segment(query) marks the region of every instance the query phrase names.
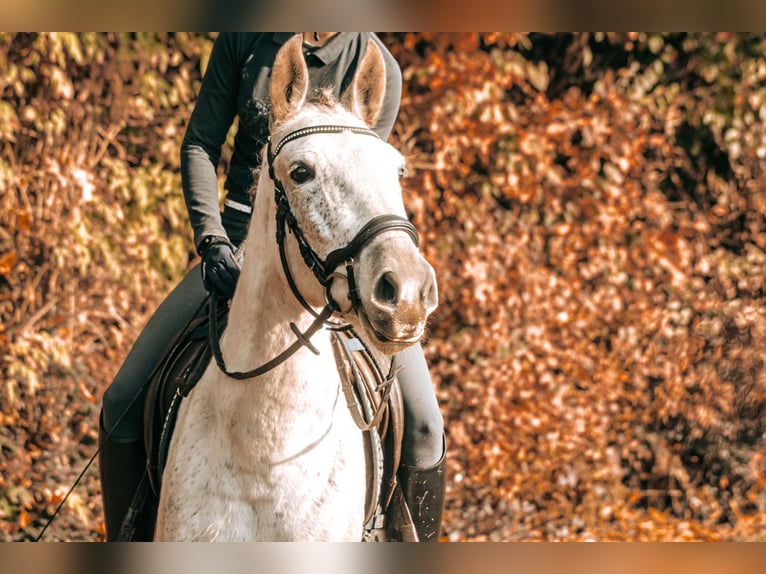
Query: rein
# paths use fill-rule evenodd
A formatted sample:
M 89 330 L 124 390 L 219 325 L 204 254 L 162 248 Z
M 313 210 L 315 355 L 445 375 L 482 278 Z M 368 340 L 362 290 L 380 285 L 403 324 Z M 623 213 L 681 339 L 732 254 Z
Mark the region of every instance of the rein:
M 257 377 L 269 371 L 285 361 L 304 345 L 316 354 L 320 353 L 309 340 L 330 318 L 340 308 L 330 294 L 333 279 L 339 276 L 334 270 L 345 262 L 350 296 L 354 310 L 360 313 L 361 305 L 354 275 L 354 258 L 368 242 L 381 233 L 397 229 L 408 233 L 416 247 L 420 242 L 415 227 L 405 218 L 392 214 L 380 215 L 370 219 L 346 246 L 333 251 L 323 260 L 310 245 L 292 211 L 283 185 L 274 172 L 274 161 L 285 145 L 297 139 L 317 134 L 350 132 L 380 138 L 374 130 L 362 127 L 335 125 L 318 125 L 300 129 L 289 133 L 272 148 L 270 139 L 267 150 L 269 175 L 274 184 L 276 212 L 276 235 L 283 271 L 293 294 L 300 303 L 315 319 L 305 332 L 301 332 L 292 321 L 289 326 L 296 336 L 296 341 L 280 354 L 255 369 L 243 372 L 227 370 L 219 342 L 218 314 L 221 296 L 211 293 L 209 310 L 210 330 L 210 342 L 213 356 L 220 370 L 226 375 L 238 380 Z M 304 262 L 324 288 L 327 305 L 318 313 L 308 304 L 298 288 L 288 264 L 285 243 L 287 230 L 295 237 Z
M 309 340 L 327 321 L 335 310 L 328 304 L 318 315 L 305 332 L 301 332 L 293 322 L 290 323 L 290 328 L 296 336 L 296 341 L 278 355 L 257 368 L 247 371 L 229 371 L 226 366 L 220 346 L 219 339 L 220 333 L 218 323 L 218 313 L 222 299 L 216 292 L 211 292 L 208 316 L 210 324 L 210 343 L 213 357 L 220 370 L 228 376 L 237 380 L 243 380 L 257 377 L 273 369 L 288 359 L 304 345 L 318 356 L 319 352 Z

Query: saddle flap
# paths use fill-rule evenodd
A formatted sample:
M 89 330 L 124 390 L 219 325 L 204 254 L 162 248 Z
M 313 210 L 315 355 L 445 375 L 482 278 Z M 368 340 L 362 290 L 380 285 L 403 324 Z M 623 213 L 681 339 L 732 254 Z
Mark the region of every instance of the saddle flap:
M 155 495 L 159 497 L 162 475 L 172 434 L 179 408 L 183 398 L 189 394 L 201 377 L 210 361 L 212 354 L 209 341 L 209 319 L 204 312 L 193 320 L 175 338 L 164 353 L 160 362 L 161 368 L 156 369 L 149 384 L 144 406 L 144 439 L 147 456 L 147 468 L 150 484 Z M 228 310 L 223 310 L 219 321 L 225 321 Z

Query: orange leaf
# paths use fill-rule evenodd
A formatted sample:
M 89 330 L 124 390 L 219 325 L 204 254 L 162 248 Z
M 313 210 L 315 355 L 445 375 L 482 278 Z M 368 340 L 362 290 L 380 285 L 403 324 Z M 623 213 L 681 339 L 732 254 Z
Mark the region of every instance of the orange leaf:
M 22 509 L 19 515 L 18 520 L 18 524 L 21 530 L 25 530 L 31 523 L 31 519 L 29 513 Z
M 50 502 L 51 504 L 55 505 L 61 502 L 66 494 L 67 490 L 68 489 L 64 486 L 59 485 L 52 494 Z
M 8 275 L 17 261 L 17 254 L 14 250 L 13 252 L 9 252 L 0 256 L 0 275 Z
M 26 210 L 23 209 L 18 212 L 17 222 L 18 228 L 23 231 L 28 231 L 30 228 L 31 217 Z
M 100 535 L 105 538 L 106 534 L 106 531 L 105 524 L 103 521 L 98 523 L 94 526 L 95 533 L 96 532 Z
M 82 395 L 86 400 L 92 404 L 96 404 L 96 399 L 94 395 L 90 392 L 82 381 L 80 381 L 79 384 L 80 391 Z

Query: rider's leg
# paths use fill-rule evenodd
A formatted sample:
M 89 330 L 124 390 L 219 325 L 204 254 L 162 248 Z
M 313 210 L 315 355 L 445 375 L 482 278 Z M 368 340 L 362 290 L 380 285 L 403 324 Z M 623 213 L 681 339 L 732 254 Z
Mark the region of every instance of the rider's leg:
M 421 348 L 416 345 L 395 356 L 395 366 L 401 367 L 398 376 L 402 390 L 405 420 L 402 450 L 402 462 L 398 474 L 404 495 L 410 509 L 420 541 L 439 541 L 445 486 L 445 448 L 443 423 L 425 359 Z
M 146 460 L 143 438 L 143 409 L 149 376 L 173 337 L 184 327 L 204 300 L 206 293 L 202 284 L 200 271 L 196 265 L 162 303 L 142 331 L 110 386 L 104 393 L 100 421 L 100 445 L 99 464 L 105 520 L 108 540 L 114 540 L 118 535 L 122 521 L 142 477 Z M 152 531 L 136 531 L 135 540 L 144 539 L 150 536 Z

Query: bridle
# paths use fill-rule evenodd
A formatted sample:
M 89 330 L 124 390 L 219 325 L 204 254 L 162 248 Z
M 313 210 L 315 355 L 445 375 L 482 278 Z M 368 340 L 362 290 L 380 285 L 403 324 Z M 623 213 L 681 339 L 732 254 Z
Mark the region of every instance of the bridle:
M 289 133 L 272 148 L 272 139 L 268 142 L 267 155 L 269 174 L 274 186 L 276 213 L 276 237 L 283 271 L 293 294 L 300 303 L 315 319 L 306 331 L 302 332 L 291 321 L 290 326 L 297 340 L 283 352 L 258 368 L 242 372 L 227 370 L 219 344 L 218 318 L 220 307 L 220 299 L 215 293 L 211 293 L 209 317 L 211 334 L 210 339 L 213 356 L 222 372 L 235 379 L 246 379 L 256 377 L 267 372 L 283 362 L 304 345 L 316 354 L 320 354 L 310 341 L 311 336 L 330 321 L 330 316 L 341 309 L 331 296 L 332 280 L 342 276 L 334 271 L 341 263 L 346 265 L 346 278 L 353 310 L 358 313 L 363 312 L 354 275 L 354 259 L 366 244 L 383 232 L 394 230 L 406 231 L 416 246 L 420 243 L 416 229 L 406 218 L 393 214 L 385 214 L 374 217 L 362 227 L 347 245 L 331 252 L 325 259 L 321 258 L 311 246 L 292 211 L 283 184 L 274 173 L 274 161 L 286 144 L 295 140 L 315 134 L 331 134 L 347 132 L 380 138 L 374 130 L 362 127 L 338 125 L 317 125 L 299 129 Z M 287 260 L 285 240 L 288 231 L 295 237 L 303 260 L 325 290 L 326 305 L 319 313 L 308 304 L 298 288 Z
M 286 230 L 290 231 L 296 239 L 304 262 L 309 268 L 326 291 L 326 301 L 338 311 L 339 307 L 330 294 L 333 279 L 338 276 L 333 271 L 341 264 L 346 263 L 347 279 L 349 286 L 349 295 L 354 309 L 358 311 L 361 305 L 354 276 L 354 258 L 368 242 L 381 233 L 392 230 L 399 230 L 407 232 L 417 247 L 419 242 L 417 231 L 408 220 L 397 215 L 387 214 L 376 216 L 365 225 L 345 247 L 332 251 L 323 261 L 309 244 L 294 215 L 291 210 L 283 185 L 274 172 L 274 160 L 286 144 L 297 139 L 320 133 L 340 133 L 347 131 L 358 134 L 378 137 L 376 132 L 368 128 L 332 125 L 319 125 L 300 129 L 287 134 L 272 150 L 269 143 L 267 154 L 269 175 L 274 183 L 277 225 L 277 238 L 283 270 L 294 295 L 306 310 L 316 317 L 316 313 L 306 302 L 295 283 L 286 258 L 285 241 Z

